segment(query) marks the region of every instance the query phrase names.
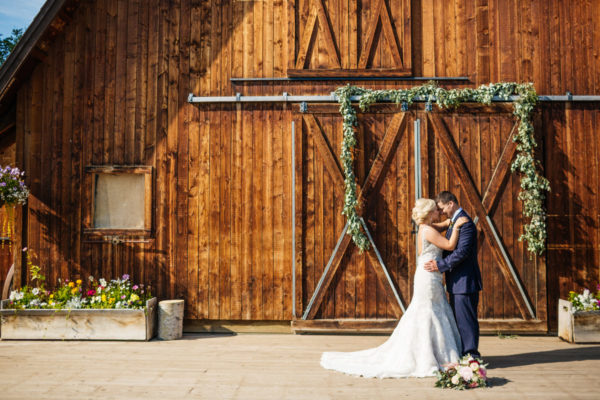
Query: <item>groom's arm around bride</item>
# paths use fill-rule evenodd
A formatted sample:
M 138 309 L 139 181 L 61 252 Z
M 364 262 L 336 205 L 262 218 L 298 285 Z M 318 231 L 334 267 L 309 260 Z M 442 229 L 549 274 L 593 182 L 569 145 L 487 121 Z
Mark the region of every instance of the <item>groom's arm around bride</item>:
M 455 196 L 449 192 L 441 192 L 436 199 L 437 207 L 451 219 L 446 236 L 451 235 L 453 222 L 460 217 L 466 217 L 469 221 L 460 228 L 458 244 L 453 252 L 444 252 L 442 259 L 428 261 L 424 266 L 425 270 L 432 272 L 438 271 L 444 273 L 446 278 L 446 287 L 449 294 L 450 304 L 454 312 L 458 328 L 461 335 L 463 350 L 463 354 L 469 353 L 474 356 L 478 356 L 479 326 L 477 316 L 479 293 L 482 288 L 481 275 L 477 258 L 477 231 L 475 225 L 469 216 L 459 205 Z

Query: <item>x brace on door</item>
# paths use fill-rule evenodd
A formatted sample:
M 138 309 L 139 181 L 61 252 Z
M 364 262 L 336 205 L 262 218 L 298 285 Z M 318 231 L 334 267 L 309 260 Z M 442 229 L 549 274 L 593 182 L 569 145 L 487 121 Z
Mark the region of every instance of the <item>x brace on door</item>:
M 502 273 L 523 318 L 527 318 L 527 311 L 532 319 L 536 318 L 533 307 L 502 243 L 489 215 L 499 201 L 501 189 L 508 178 L 510 170 L 510 163 L 517 151 L 516 144 L 513 139 L 516 128 L 516 123 L 513 127 L 494 172 L 482 199 L 479 195 L 471 175 L 468 170 L 452 137 L 439 115 L 428 113 L 428 118 L 434 126 L 443 151 L 451 167 L 458 175 L 469 202 L 476 214 L 475 223 L 481 218 L 485 219 L 482 228 Z
M 368 210 L 370 198 L 374 188 L 378 186 L 384 175 L 383 172 L 393 157 L 406 123 L 406 113 L 393 115 L 394 116 L 386 131 L 381 145 L 361 190 L 359 194 L 358 202 L 365 205 L 362 210 Z M 308 305 L 302 316 L 303 320 L 314 318 L 348 248 L 352 239 L 346 232 L 348 228 L 347 223 L 339 236 L 337 244 L 320 279 Z M 303 118 L 314 141 L 316 147 L 338 188 L 343 188 L 344 180 L 342 171 L 324 135 L 315 118 L 312 114 L 304 114 Z M 395 300 L 390 303 L 395 310 L 404 312 L 405 308 L 380 254 L 374 242 L 367 225 L 361 216 L 361 222 L 372 246 L 372 251 L 368 251 L 367 254 L 373 266 L 377 265 L 381 268 L 374 267 L 377 277 L 384 288 L 389 298 Z

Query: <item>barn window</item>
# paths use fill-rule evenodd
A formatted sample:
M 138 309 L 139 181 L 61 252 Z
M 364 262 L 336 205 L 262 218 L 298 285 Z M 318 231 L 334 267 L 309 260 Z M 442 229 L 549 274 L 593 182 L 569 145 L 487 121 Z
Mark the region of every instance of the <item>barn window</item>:
M 84 222 L 86 233 L 102 235 L 150 235 L 152 228 L 152 167 L 140 166 L 131 167 L 117 166 L 91 166 L 86 168 L 86 177 L 89 193 L 87 193 L 89 207 L 86 207 Z
M 289 77 L 360 76 L 400 77 L 412 75 L 411 54 L 411 2 L 407 0 L 364 0 L 358 4 L 344 0 L 290 0 L 293 12 L 289 13 L 289 62 L 287 72 Z

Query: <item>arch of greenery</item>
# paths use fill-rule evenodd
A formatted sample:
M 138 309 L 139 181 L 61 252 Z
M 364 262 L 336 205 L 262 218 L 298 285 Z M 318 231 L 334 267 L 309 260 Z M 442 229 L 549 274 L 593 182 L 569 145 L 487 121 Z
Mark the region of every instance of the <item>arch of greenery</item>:
M 369 241 L 361 229 L 361 222 L 357 212 L 358 204 L 356 178 L 353 167 L 354 152 L 357 142 L 354 129 L 358 124 L 356 112 L 351 103 L 353 96 L 359 96 L 359 108 L 365 112 L 374 103 L 385 101 L 403 105 L 403 110 L 417 100 L 426 100 L 426 109 L 431 110 L 432 103 L 443 109 L 454 108 L 464 103 L 480 103 L 488 106 L 495 97 L 509 101 L 513 95 L 514 115 L 519 119 L 519 125 L 514 140 L 517 144 L 517 155 L 511 165 L 511 172 L 521 174 L 520 182 L 521 190 L 518 197 L 523 203 L 523 215 L 529 219 L 519 239 L 527 241 L 527 248 L 530 253 L 541 254 L 545 250 L 546 234 L 546 212 L 543 205 L 546 194 L 550 189 L 549 182 L 540 172 L 540 162 L 534 158 L 537 145 L 534 136 L 534 129 L 532 121 L 532 114 L 538 101 L 538 96 L 532 84 L 498 83 L 483 85 L 477 88 L 452 89 L 447 90 L 431 82 L 424 85 L 403 89 L 372 90 L 350 85 L 338 88 L 335 93 L 340 106 L 340 112 L 343 118 L 343 139 L 341 153 L 341 159 L 345 180 L 345 191 L 343 212 L 349 223 L 348 233 L 361 251 L 369 249 Z

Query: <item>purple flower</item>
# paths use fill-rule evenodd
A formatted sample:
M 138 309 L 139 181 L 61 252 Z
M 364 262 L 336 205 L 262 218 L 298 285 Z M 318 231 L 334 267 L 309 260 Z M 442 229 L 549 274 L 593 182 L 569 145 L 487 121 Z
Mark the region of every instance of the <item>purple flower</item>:
M 4 182 L 0 182 L 0 187 L 5 187 L 6 185 L 6 183 Z
M 131 277 L 127 274 L 124 274 L 122 278 L 123 280 L 127 280 Z

